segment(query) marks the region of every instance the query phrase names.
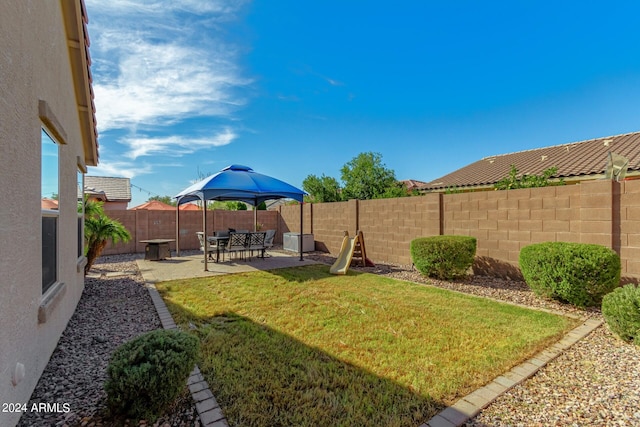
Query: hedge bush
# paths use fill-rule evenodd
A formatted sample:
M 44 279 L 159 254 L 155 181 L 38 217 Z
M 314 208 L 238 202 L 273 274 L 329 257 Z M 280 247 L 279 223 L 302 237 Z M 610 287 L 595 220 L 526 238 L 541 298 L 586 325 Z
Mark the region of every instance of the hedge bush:
M 423 274 L 427 276 L 446 280 L 453 279 L 465 276 L 468 270 L 472 265 L 474 260 L 477 242 L 474 237 L 464 236 L 445 235 L 419 238 L 412 240 L 410 246 L 410 251 L 413 263 L 418 270 Z
M 599 305 L 604 295 L 610 292 L 619 285 L 621 273 L 621 265 L 619 256 L 612 250 L 601 245 L 561 242 L 547 242 L 527 246 L 521 249 L 519 262 L 522 273 L 526 282 L 536 294 L 545 297 L 552 298 L 581 307 Z
M 145 419 L 151 424 L 159 417 L 167 406 L 175 400 L 184 388 L 187 380 L 195 364 L 199 349 L 198 339 L 186 333 L 175 330 L 156 330 L 140 336 L 118 347 L 114 352 L 107 369 L 108 378 L 105 384 L 108 406 L 113 415 L 122 415 L 135 419 Z
M 640 288 L 633 285 L 629 285 L 616 289 L 603 297 L 602 304 L 602 313 L 607 323 L 612 331 L 625 341 L 640 346 Z

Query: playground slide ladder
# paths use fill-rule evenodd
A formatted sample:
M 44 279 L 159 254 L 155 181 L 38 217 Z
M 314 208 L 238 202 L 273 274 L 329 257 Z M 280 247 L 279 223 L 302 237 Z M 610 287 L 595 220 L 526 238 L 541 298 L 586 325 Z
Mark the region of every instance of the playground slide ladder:
M 363 267 L 366 266 L 366 249 L 363 235 L 362 231 L 358 231 L 357 234 L 358 237 L 356 241 L 353 253 L 352 258 L 351 264 L 355 265 L 359 265 Z

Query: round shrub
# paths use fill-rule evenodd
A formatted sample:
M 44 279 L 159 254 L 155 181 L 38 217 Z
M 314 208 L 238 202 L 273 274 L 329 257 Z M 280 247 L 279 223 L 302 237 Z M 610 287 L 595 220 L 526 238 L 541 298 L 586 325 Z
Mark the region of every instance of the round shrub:
M 120 346 L 114 351 L 107 369 L 108 378 L 105 384 L 105 390 L 107 394 L 107 403 L 113 414 L 120 414 L 135 419 L 145 419 L 152 423 L 160 416 L 165 408 L 176 399 L 184 388 L 187 380 L 195 364 L 199 348 L 198 339 L 186 333 L 175 330 L 156 330 L 140 336 Z
M 640 288 L 633 285 L 629 285 L 616 289 L 603 297 L 602 304 L 602 313 L 610 329 L 624 341 L 640 346 Z
M 472 265 L 474 260 L 476 249 L 476 240 L 474 237 L 464 236 L 445 235 L 438 236 L 418 238 L 411 241 L 410 248 L 411 257 L 416 268 L 423 274 L 427 276 L 445 280 L 458 278 L 465 276 L 468 270 Z
M 610 292 L 619 285 L 621 273 L 620 257 L 612 250 L 600 245 L 563 242 L 547 242 L 527 246 L 521 249 L 519 260 L 520 268 L 527 284 L 538 295 L 563 301 L 580 307 L 600 305 L 603 296 Z

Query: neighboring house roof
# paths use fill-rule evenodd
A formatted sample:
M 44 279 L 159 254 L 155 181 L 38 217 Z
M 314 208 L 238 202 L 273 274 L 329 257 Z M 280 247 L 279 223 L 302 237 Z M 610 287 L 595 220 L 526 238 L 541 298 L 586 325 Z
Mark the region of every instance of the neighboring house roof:
M 157 200 L 152 200 L 139 205 L 129 209 L 132 210 L 154 210 L 175 211 L 176 207 L 162 202 Z M 185 203 L 187 204 L 180 205 L 179 209 L 182 211 L 189 210 L 187 211 L 196 210 L 201 210 L 197 205 L 190 203 Z
M 604 176 L 609 154 L 611 152 L 624 156 L 629 160 L 628 167 L 628 175 L 640 175 L 640 132 L 630 133 L 535 149 L 487 157 L 432 181 L 418 189 L 425 191 L 444 189 L 454 187 L 474 187 L 491 186 L 502 179 L 508 176 L 512 165 L 516 167 L 519 175 L 540 175 L 546 170 L 552 167 L 557 167 L 557 172 L 552 178 L 596 179 Z
M 267 210 L 275 209 L 279 207 L 280 206 L 284 206 L 291 201 L 287 199 L 276 199 L 274 200 L 270 200 L 265 202 L 265 203 Z
M 63 16 L 70 62 L 72 70 L 75 93 L 80 122 L 84 152 L 84 161 L 87 165 L 94 166 L 98 165 L 98 137 L 95 112 L 94 95 L 92 86 L 91 59 L 89 50 L 90 42 L 87 26 L 88 22 L 88 17 L 84 0 L 77 1 L 62 1 Z
M 131 190 L 129 178 L 92 176 L 85 176 L 84 179 L 85 193 L 99 193 L 103 192 L 106 197 L 106 201 L 124 201 L 128 202 L 131 201 Z
M 129 209 L 132 210 L 167 210 L 167 211 L 171 210 L 175 210 L 175 207 L 164 203 L 157 200 L 152 200 L 139 205 Z
M 189 211 L 197 211 L 201 210 L 200 207 L 192 203 L 187 203 L 180 205 L 180 210 Z
M 58 201 L 56 200 L 46 198 L 42 198 L 41 201 L 41 209 L 50 210 L 58 210 Z
M 423 186 L 427 185 L 427 183 L 422 181 L 410 179 L 406 179 L 408 180 L 401 180 L 400 183 L 404 184 L 407 189 L 407 190 L 411 191 L 415 189 L 417 189 Z

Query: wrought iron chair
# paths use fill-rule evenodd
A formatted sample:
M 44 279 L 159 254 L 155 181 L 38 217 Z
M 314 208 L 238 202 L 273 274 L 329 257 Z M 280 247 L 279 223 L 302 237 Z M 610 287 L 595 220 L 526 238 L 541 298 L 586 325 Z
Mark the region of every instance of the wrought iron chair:
M 249 252 L 249 260 L 253 254 L 253 251 L 257 251 L 260 253 L 259 257 L 264 259 L 264 254 L 265 248 L 264 244 L 265 240 L 266 232 L 253 232 L 248 234 L 249 236 L 247 248 Z
M 247 241 L 249 234 L 245 233 L 231 232 L 229 235 L 229 239 L 225 250 L 231 254 L 236 253 L 234 254 L 240 253 L 241 259 L 244 258 L 244 253 L 247 248 Z

